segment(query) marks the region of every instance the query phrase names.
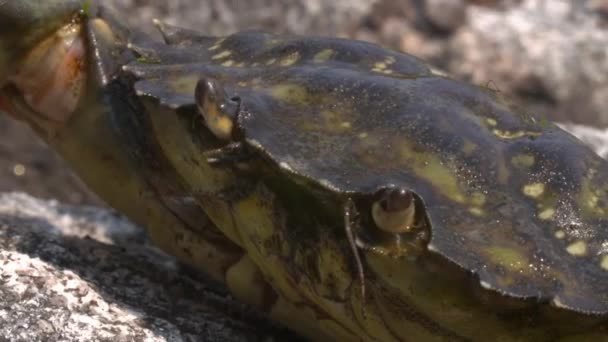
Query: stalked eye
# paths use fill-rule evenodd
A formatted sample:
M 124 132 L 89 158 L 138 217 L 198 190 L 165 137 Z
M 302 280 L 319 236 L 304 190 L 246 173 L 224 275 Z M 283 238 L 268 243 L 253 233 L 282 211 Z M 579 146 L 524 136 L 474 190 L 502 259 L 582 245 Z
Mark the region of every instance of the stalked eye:
M 201 79 L 197 84 L 195 91 L 195 100 L 198 108 L 204 119 L 206 124 L 210 131 L 220 139 L 225 140 L 231 140 L 234 122 L 238 112 L 240 100 L 237 96 L 228 97 L 225 92 L 224 88 L 217 81 L 209 79 Z
M 378 199 L 373 204 L 371 209 L 373 219 L 377 227 L 386 232 L 395 233 L 403 233 L 411 230 L 415 223 L 416 211 L 415 199 L 411 191 L 401 188 L 391 188 L 383 190 Z

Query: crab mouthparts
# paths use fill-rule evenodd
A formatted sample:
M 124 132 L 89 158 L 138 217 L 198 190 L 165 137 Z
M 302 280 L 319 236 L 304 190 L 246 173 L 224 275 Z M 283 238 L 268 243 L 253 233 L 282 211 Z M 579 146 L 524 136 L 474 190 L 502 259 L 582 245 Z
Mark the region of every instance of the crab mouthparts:
M 10 96 L 0 97 L 0 110 L 7 112 L 12 115 L 19 115 L 12 110 L 11 100 L 21 100 L 32 110 L 46 119 L 55 122 L 65 122 L 75 110 L 81 97 L 86 80 L 86 49 L 81 24 L 73 22 L 66 25 L 44 40 L 27 53 L 13 75 L 8 78 L 8 86 L 12 86 L 21 96 L 21 99 L 14 99 Z

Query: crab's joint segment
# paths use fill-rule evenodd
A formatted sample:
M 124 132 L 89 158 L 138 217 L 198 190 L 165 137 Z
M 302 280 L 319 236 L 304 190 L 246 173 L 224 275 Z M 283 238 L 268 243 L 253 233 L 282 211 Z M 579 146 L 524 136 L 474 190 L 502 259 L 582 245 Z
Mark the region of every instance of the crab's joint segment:
M 256 160 L 257 158 L 254 154 L 250 153 L 242 142 L 233 142 L 223 147 L 205 152 L 205 156 L 209 164 L 216 167 L 233 167 Z
M 240 103 L 240 99 L 236 96 L 229 97 L 220 83 L 215 80 L 204 78 L 198 81 L 195 90 L 195 101 L 199 110 L 202 115 L 207 126 L 212 133 L 221 140 L 229 141 L 232 137 L 234 123 L 239 111 Z

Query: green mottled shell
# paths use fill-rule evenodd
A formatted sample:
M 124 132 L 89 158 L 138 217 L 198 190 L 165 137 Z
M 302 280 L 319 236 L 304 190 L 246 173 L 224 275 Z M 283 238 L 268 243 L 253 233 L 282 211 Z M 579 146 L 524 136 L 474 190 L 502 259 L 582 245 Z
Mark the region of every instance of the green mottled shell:
M 383 187 L 394 185 L 412 189 L 424 201 L 431 228 L 429 251 L 446 258 L 479 278 L 481 285 L 509 296 L 546 301 L 574 311 L 601 314 L 608 312 L 608 165 L 581 142 L 552 124 L 513 107 L 494 91 L 458 82 L 439 74 L 414 57 L 362 42 L 327 38 L 282 37 L 256 32 L 241 33 L 219 39 L 165 29 L 165 38 L 171 45 L 147 43 L 133 47 L 142 57 L 125 69 L 140 79 L 135 86 L 140 95 L 153 96 L 172 108 L 193 106 L 193 89 L 200 77 L 213 78 L 221 82 L 229 94 L 238 95 L 243 103 L 236 124 L 250 146 L 267 157 L 287 176 L 305 178 L 342 197 L 370 194 Z

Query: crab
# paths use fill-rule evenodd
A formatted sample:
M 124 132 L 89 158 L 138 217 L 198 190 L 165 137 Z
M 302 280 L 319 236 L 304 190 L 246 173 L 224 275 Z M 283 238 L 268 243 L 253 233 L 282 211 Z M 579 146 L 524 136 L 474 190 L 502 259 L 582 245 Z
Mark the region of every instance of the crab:
M 28 123 L 70 162 L 86 183 L 108 203 L 147 228 L 152 240 L 171 254 L 224 282 L 235 296 L 267 312 L 269 316 L 312 340 L 369 341 L 474 341 L 491 340 L 538 341 L 607 339 L 608 303 L 608 164 L 582 143 L 547 120 L 517 107 L 495 90 L 455 81 L 417 58 L 367 43 L 335 38 L 281 36 L 260 32 L 243 32 L 220 38 L 156 22 L 165 41 L 159 42 L 123 26 L 107 8 L 71 0 L 55 0 L 43 5 L 30 1 L 0 4 L 0 20 L 15 24 L 0 28 L 0 109 Z

